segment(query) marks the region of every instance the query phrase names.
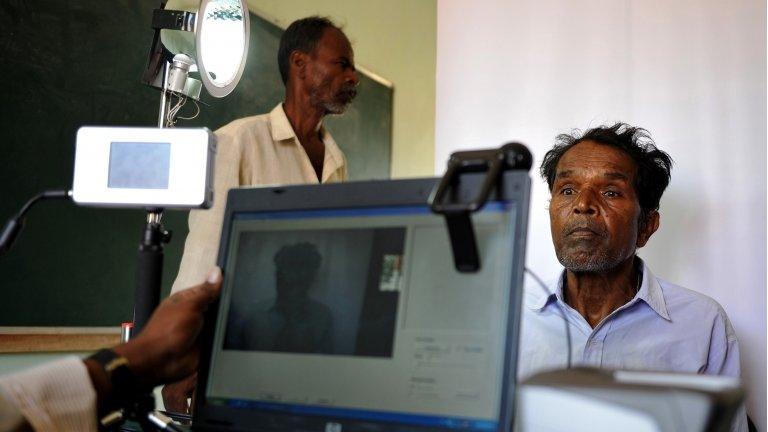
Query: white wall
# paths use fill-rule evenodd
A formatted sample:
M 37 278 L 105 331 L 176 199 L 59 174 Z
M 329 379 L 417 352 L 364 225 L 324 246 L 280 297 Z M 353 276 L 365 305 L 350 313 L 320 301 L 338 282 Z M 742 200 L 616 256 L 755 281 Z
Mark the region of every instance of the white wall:
M 657 275 L 714 297 L 726 308 L 741 342 L 743 375 L 750 392 L 748 407 L 760 430 L 766 430 L 766 7 L 761 0 L 716 1 L 712 0 L 641 1 L 593 0 L 439 0 L 438 5 L 438 33 L 435 173 L 442 172 L 449 154 L 457 149 L 492 147 L 516 138 L 529 145 L 538 163 L 556 135 L 576 127 L 583 129 L 619 120 L 649 129 L 660 148 L 670 153 L 675 160 L 671 184 L 661 203 L 662 227 L 641 252 Z M 555 275 L 559 269 L 551 243 L 547 212 L 548 192 L 535 172 L 527 265 L 547 278 Z

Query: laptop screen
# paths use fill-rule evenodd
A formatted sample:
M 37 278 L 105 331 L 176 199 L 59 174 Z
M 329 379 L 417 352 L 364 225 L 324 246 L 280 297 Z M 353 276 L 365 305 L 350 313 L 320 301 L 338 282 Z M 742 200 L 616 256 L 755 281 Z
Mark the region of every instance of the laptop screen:
M 492 430 L 498 427 L 509 312 L 515 210 L 510 203 L 492 202 L 473 218 L 482 265 L 479 273 L 458 273 L 454 267 L 449 237 L 442 218 L 431 213 L 425 205 L 351 209 L 235 213 L 231 223 L 222 296 L 205 394 L 208 404 L 297 415 L 309 415 L 440 428 Z

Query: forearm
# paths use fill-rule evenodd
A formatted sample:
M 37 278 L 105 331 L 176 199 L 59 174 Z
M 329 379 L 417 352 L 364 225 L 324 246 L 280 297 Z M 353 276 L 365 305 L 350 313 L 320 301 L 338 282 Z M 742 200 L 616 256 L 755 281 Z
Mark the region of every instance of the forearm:
M 62 430 L 95 431 L 97 426 L 96 394 L 86 367 L 80 358 L 72 356 L 32 369 L 0 378 L 0 385 L 6 405 L 11 405 L 10 412 L 17 411 L 34 430 Z

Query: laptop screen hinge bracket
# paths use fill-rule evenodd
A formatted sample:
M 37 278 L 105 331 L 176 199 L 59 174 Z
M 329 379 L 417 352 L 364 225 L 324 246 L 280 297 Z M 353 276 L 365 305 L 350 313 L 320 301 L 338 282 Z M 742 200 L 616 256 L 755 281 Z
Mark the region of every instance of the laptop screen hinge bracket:
M 447 169 L 440 181 L 432 191 L 429 198 L 429 204 L 433 212 L 444 216 L 449 235 L 454 263 L 456 270 L 463 273 L 473 273 L 479 271 L 481 264 L 471 214 L 482 209 L 493 191 L 497 188 L 503 173 L 509 169 L 530 170 L 532 163 L 531 152 L 522 144 L 513 142 L 496 149 L 454 152 L 449 159 Z M 477 173 L 484 171 L 485 175 L 478 191 L 470 201 L 464 202 L 456 198 L 462 175 L 468 173 Z

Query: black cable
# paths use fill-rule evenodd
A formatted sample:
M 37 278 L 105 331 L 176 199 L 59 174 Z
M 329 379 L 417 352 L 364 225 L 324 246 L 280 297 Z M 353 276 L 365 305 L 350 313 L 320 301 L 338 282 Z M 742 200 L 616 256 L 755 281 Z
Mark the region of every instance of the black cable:
M 572 345 L 570 327 L 564 311 L 561 304 L 556 299 L 555 304 L 562 319 L 565 325 L 566 340 L 567 348 L 567 369 L 570 369 L 572 364 L 571 357 L 571 351 Z M 548 297 L 552 296 L 553 294 L 548 288 L 544 282 L 534 273 L 527 267 L 523 270 L 530 275 L 541 287 L 544 290 Z
M 0 255 L 7 253 L 23 227 L 24 223 L 24 218 L 31 208 L 39 201 L 49 199 L 71 199 L 71 190 L 49 190 L 41 193 L 29 200 L 22 208 L 16 216 L 9 219 L 0 235 Z
M 16 217 L 18 219 L 23 218 L 33 205 L 37 202 L 41 200 L 48 199 L 67 199 L 71 196 L 69 190 L 48 190 L 50 191 L 45 191 L 37 195 L 31 199 L 24 205 L 19 213 Z

